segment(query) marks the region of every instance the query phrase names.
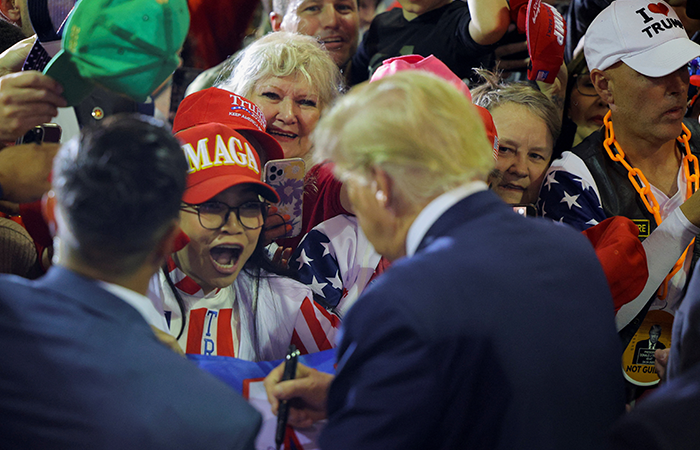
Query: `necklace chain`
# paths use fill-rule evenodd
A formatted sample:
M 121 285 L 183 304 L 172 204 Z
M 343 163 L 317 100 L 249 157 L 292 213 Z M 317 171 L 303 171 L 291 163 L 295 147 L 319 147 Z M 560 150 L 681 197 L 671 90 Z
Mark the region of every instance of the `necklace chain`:
M 625 154 L 616 139 L 611 118 L 611 111 L 608 111 L 604 118 L 604 123 L 606 130 L 606 137 L 603 144 L 609 157 L 614 161 L 620 162 L 628 171 L 628 177 L 647 209 L 654 217 L 657 227 L 662 221 L 659 205 L 646 178 L 640 169 L 631 166 L 625 158 Z M 686 200 L 698 189 L 700 182 L 700 171 L 697 157 L 691 153 L 689 142 L 692 132 L 681 122 L 683 133 L 677 139 L 685 148 L 683 159 L 684 174 L 686 178 Z M 683 253 L 661 285 L 657 294 L 659 299 L 664 300 L 668 293 L 668 282 L 681 268 L 685 260 L 688 250 L 692 248 L 695 239 L 693 239 Z

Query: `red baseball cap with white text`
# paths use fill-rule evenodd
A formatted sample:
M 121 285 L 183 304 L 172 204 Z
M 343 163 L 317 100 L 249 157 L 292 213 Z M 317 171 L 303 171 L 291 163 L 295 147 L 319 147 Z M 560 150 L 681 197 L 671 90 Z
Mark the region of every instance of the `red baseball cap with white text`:
M 266 120 L 261 110 L 251 101 L 241 96 L 228 91 L 212 87 L 192 94 L 183 99 L 178 108 L 173 124 L 173 134 L 194 126 L 210 123 L 218 123 L 223 124 L 236 131 L 243 131 L 252 135 L 262 144 L 263 149 L 258 149 L 260 158 L 265 162 L 271 160 L 284 158 L 283 150 L 273 136 L 266 133 Z
M 228 188 L 241 184 L 252 184 L 262 197 L 274 203 L 279 202 L 279 196 L 272 187 L 261 181 L 261 162 L 254 146 L 242 135 L 224 124 L 216 123 L 208 123 L 188 128 L 174 135 L 183 143 L 182 148 L 189 165 L 187 185 L 183 198 L 184 203 L 197 204 L 205 202 Z

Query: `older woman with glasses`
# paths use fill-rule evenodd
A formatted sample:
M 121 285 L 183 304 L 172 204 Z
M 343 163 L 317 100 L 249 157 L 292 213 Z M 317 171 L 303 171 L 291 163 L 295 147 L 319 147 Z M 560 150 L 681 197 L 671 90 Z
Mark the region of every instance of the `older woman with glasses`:
M 151 298 L 161 302 L 171 332 L 185 353 L 230 356 L 254 361 L 281 359 L 291 342 L 305 354 L 331 348 L 339 321 L 314 302 L 310 288 L 285 276 L 271 264 L 260 238 L 269 203 L 280 201 L 277 193 L 268 185 L 260 181 L 261 161 L 258 151 L 273 159 L 282 157 L 282 150 L 276 141 L 259 130 L 235 130 L 221 123 L 200 123 L 176 133 L 190 166 L 187 187 L 182 200 L 180 227 L 188 239 L 182 239 L 162 273 L 151 281 Z M 231 93 L 238 106 L 235 113 L 244 115 L 253 122 L 263 115 L 254 105 Z
M 566 96 L 565 111 L 569 119 L 575 123 L 576 129 L 573 139 L 573 146 L 577 145 L 603 125 L 603 119 L 609 108 L 607 104 L 600 98 L 591 82 L 590 75 L 583 52 L 571 61 L 567 67 L 569 75 L 569 80 L 567 86 L 568 95 Z

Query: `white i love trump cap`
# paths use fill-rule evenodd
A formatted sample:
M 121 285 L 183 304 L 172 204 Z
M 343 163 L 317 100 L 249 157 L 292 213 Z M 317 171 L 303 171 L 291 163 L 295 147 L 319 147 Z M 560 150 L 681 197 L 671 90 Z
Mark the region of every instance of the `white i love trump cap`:
M 622 61 L 637 72 L 649 77 L 660 77 L 670 74 L 700 55 L 700 46 L 689 39 L 685 29 L 675 12 L 668 4 L 662 1 L 616 0 L 596 17 L 589 27 L 585 35 L 584 52 L 589 69 L 605 70 L 617 62 Z

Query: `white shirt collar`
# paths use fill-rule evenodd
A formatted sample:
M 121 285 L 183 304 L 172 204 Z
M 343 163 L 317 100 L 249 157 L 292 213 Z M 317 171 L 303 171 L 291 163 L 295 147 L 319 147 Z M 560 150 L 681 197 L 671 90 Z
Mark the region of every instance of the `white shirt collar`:
M 160 310 L 149 298 L 129 289 L 119 285 L 98 280 L 99 285 L 112 294 L 118 297 L 130 305 L 139 312 L 147 323 L 169 334 L 168 327 L 162 307 L 160 303 Z
M 442 194 L 430 202 L 419 214 L 410 227 L 407 235 L 406 244 L 406 253 L 408 257 L 414 254 L 425 235 L 433 224 L 450 208 L 463 199 L 477 192 L 489 189 L 487 185 L 484 181 L 475 181 L 451 190 Z

